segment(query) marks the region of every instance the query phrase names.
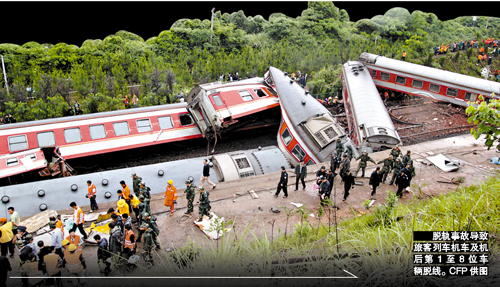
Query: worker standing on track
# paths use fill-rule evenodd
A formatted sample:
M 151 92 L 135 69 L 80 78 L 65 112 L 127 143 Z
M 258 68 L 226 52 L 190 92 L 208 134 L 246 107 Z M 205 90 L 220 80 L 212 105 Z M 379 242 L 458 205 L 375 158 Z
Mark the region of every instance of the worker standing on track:
M 174 205 L 177 204 L 177 191 L 175 186 L 173 186 L 173 182 L 170 178 L 170 180 L 168 180 L 168 184 L 166 189 L 164 197 L 165 199 L 164 205 L 168 207 L 170 207 L 170 215 L 168 216 L 173 216 L 174 212 Z
M 93 181 L 88 180 L 87 183 L 88 187 L 88 191 L 87 198 L 89 198 L 90 202 L 90 210 L 89 212 L 91 213 L 98 210 L 98 205 L 96 201 L 96 195 L 97 193 L 95 185 L 91 182 Z

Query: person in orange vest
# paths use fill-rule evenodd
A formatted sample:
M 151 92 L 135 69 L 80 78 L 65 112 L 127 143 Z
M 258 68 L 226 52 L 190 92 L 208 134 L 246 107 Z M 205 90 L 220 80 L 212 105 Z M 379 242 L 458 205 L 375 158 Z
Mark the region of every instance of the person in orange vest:
M 480 54 L 479 53 L 477 60 L 478 58 L 477 64 L 479 64 L 482 59 L 482 55 Z
M 88 187 L 88 191 L 87 198 L 89 198 L 90 202 L 90 210 L 89 212 L 91 213 L 98 210 L 98 206 L 96 200 L 96 195 L 97 193 L 95 185 L 91 182 L 93 181 L 88 180 L 87 183 Z
M 130 215 L 129 206 L 124 199 L 119 199 L 117 203 L 117 215 L 127 214 Z
M 73 286 L 79 286 L 83 285 L 86 281 L 81 277 L 85 277 L 86 267 L 86 263 L 84 258 L 82 254 L 76 252 L 77 247 L 73 243 L 68 246 L 69 254 L 64 257 L 63 262 L 63 266 L 66 267 L 71 276 L 77 277 L 73 281 Z
M 73 209 L 74 210 L 73 215 L 73 221 L 74 225 L 70 231 L 74 231 L 78 228 L 80 232 L 84 237 L 85 241 L 88 237 L 88 235 L 86 232 L 83 227 L 84 221 L 84 214 L 82 210 L 75 202 L 71 202 L 70 205 Z
M 57 277 L 61 277 L 61 273 L 63 261 L 61 257 L 57 254 L 55 253 L 55 249 L 52 245 L 50 248 L 50 253 L 44 256 L 43 259 L 43 265 L 44 273 L 48 275 L 50 277 L 55 277 L 47 280 L 54 280 L 54 285 L 57 287 L 61 286 L 61 278 Z M 52 282 L 48 282 L 46 283 L 50 283 Z
M 63 224 L 61 220 L 61 216 L 59 213 L 57 216 L 53 216 L 49 217 L 49 222 L 52 221 L 56 223 L 56 228 L 59 228 L 64 235 L 64 228 Z
M 123 198 L 129 206 L 129 214 L 132 211 L 130 207 L 130 190 L 128 186 L 127 185 L 123 179 L 121 182 L 120 180 L 120 184 L 122 187 L 122 194 Z
M 130 224 L 126 224 L 125 227 L 125 234 L 123 248 L 123 253 L 125 258 L 127 259 L 131 256 L 135 254 L 136 248 L 135 235 Z
M 170 216 L 173 216 L 174 210 L 174 205 L 178 203 L 176 201 L 177 199 L 177 191 L 175 186 L 173 186 L 173 182 L 170 178 L 170 180 L 168 180 L 168 184 L 165 193 L 165 200 L 164 205 L 168 207 L 170 207 Z
M 78 247 L 77 248 L 76 253 L 81 252 L 82 249 L 80 245 L 80 236 L 76 235 L 74 231 L 70 231 L 70 234 L 64 239 L 68 240 L 69 245 L 70 244 L 73 244 Z
M 405 61 L 406 55 L 406 51 L 403 51 L 402 58 L 403 61 Z
M 487 57 L 487 56 L 485 53 L 482 57 L 482 60 L 485 61 L 486 61 Z
M 485 48 L 483 46 L 482 48 L 481 46 L 480 51 L 481 54 L 484 53 Z

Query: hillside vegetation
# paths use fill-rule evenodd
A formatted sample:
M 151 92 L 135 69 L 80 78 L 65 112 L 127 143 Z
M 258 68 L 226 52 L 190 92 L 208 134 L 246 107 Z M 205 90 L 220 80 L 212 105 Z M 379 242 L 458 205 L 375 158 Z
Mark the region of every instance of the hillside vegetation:
M 475 64 L 475 51 L 464 51 L 455 54 L 449 53 L 436 59 L 431 57 L 434 46 L 472 39 L 499 38 L 500 18 L 480 17 L 474 24 L 471 17 L 462 17 L 447 21 L 441 21 L 433 14 L 420 11 L 409 12 L 403 8 L 394 8 L 381 15 L 355 22 L 350 21 L 348 11 L 338 9 L 332 2 L 315 1 L 308 3 L 308 7 L 299 17 L 293 18 L 281 13 L 272 14 L 268 19 L 258 16 L 246 16 L 244 11 L 223 14 L 215 13 L 212 32 L 210 19 L 179 19 L 172 26 L 155 37 L 145 40 L 141 36 L 125 31 L 120 31 L 101 40 L 86 40 L 80 47 L 63 43 L 44 43 L 28 42 L 21 46 L 7 43 L 0 45 L 0 54 L 4 59 L 8 82 L 8 91 L 2 75 L 0 82 L 0 116 L 10 112 L 20 121 L 32 120 L 62 116 L 74 99 L 79 101 L 85 113 L 126 108 L 122 102 L 125 95 L 137 95 L 141 106 L 169 103 L 180 91 L 187 92 L 196 84 L 217 81 L 221 74 L 237 73 L 243 78 L 262 75 L 267 67 L 275 66 L 285 71 L 301 71 L 309 75 L 308 87 L 312 94 L 336 92 L 340 86 L 338 79 L 341 64 L 349 60 L 355 60 L 363 52 L 399 57 L 404 49 L 407 53 L 407 60 L 427 65 L 480 77 L 481 66 Z M 499 61 L 496 57 L 493 64 L 498 66 Z M 27 91 L 28 85 L 34 92 Z

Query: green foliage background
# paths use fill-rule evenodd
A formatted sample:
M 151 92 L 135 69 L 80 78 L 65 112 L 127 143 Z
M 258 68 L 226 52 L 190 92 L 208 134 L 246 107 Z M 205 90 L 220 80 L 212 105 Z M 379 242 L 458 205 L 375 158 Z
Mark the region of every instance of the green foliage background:
M 480 17 L 474 24 L 471 17 L 462 17 L 447 21 L 440 21 L 434 14 L 418 11 L 411 13 L 403 8 L 394 8 L 381 15 L 355 22 L 350 22 L 348 12 L 327 1 L 308 2 L 308 7 L 299 17 L 293 18 L 281 13 L 274 13 L 267 20 L 260 16 L 246 16 L 243 11 L 223 14 L 219 11 L 215 13 L 213 31 L 209 19 L 179 19 L 167 30 L 161 32 L 158 36 L 145 40 L 138 35 L 125 31 L 120 31 L 101 40 L 86 40 L 80 47 L 63 43 L 54 44 L 29 42 L 21 46 L 12 44 L 0 44 L 0 54 L 4 58 L 8 79 L 9 93 L 2 76 L 0 80 L 0 115 L 10 112 L 20 121 L 59 117 L 73 100 L 81 101 L 85 113 L 108 110 L 124 109 L 123 96 L 138 94 L 141 106 L 168 103 L 181 91 L 186 93 L 196 84 L 217 81 L 220 75 L 238 72 L 242 78 L 262 75 L 268 66 L 274 66 L 289 72 L 300 70 L 309 75 L 308 87 L 312 94 L 336 93 L 340 87 L 338 79 L 341 71 L 340 66 L 348 60 L 356 60 L 362 52 L 367 52 L 399 58 L 404 49 L 407 53 L 407 60 L 478 77 L 482 67 L 475 65 L 475 51 L 462 52 L 457 55 L 448 54 L 438 59 L 432 58 L 433 46 L 477 38 L 480 42 L 483 38 L 499 37 L 500 18 Z M 35 92 L 31 95 L 26 92 L 28 84 Z M 499 60 L 495 58 L 494 65 L 498 65 Z M 49 110 L 46 106 L 57 107 Z

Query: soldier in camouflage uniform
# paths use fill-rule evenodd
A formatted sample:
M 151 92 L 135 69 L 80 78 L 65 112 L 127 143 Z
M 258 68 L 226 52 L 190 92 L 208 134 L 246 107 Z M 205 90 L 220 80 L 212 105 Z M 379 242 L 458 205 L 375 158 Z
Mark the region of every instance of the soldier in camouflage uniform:
M 393 173 L 392 178 L 389 184 L 391 185 L 395 184 L 395 181 L 398 175 L 400 174 L 401 170 L 404 166 L 400 158 L 397 158 L 395 163 L 394 161 Z
M 411 159 L 411 152 L 412 151 L 408 150 L 406 155 L 403 156 L 402 161 L 405 166 L 407 165 L 407 164 Z
M 336 143 L 336 152 L 338 157 L 341 157 L 342 155 L 343 150 L 343 146 L 339 138 L 338 140 L 337 138 Z
M 204 188 L 205 187 L 201 186 L 199 188 L 200 193 L 199 204 L 199 214 L 200 216 L 198 222 L 201 222 L 203 219 L 203 215 L 205 215 L 210 218 L 211 218 L 209 212 L 211 209 L 209 197 L 209 192 L 204 190 Z
M 394 146 L 391 151 L 390 155 L 395 159 L 400 158 L 398 157 L 402 156 L 402 153 L 398 146 Z
M 351 146 L 347 146 L 345 151 L 345 155 L 346 153 L 350 162 L 351 161 L 353 157 L 354 153 Z
M 367 164 L 368 161 L 372 161 L 375 165 L 376 163 L 372 158 L 368 156 L 366 151 L 356 158 L 356 160 L 360 160 L 356 171 L 354 175 L 356 178 L 360 169 L 362 170 L 362 174 L 361 177 L 364 177 L 365 175 L 365 171 Z
M 148 262 L 152 262 L 153 260 L 152 254 L 151 254 L 154 247 L 154 243 L 153 230 L 149 225 L 148 223 L 144 223 L 140 226 L 139 233 L 140 234 L 144 233 L 144 241 L 143 248 L 145 255 L 145 260 Z
M 157 249 L 161 249 L 160 245 L 158 241 L 158 237 L 160 233 L 160 231 L 158 227 L 156 222 L 157 218 L 154 216 L 150 216 L 150 217 L 146 219 L 149 220 L 149 226 L 152 228 L 153 232 L 153 241 Z
M 193 212 L 193 203 L 195 195 L 195 186 L 192 184 L 193 180 L 189 179 L 188 178 L 185 182 L 185 183 L 187 187 L 184 191 L 185 196 L 186 194 L 187 204 L 187 211 L 184 213 L 186 214 L 191 214 L 189 213 Z
M 147 224 L 149 228 L 150 222 L 150 214 L 147 212 L 143 212 L 145 213 L 141 213 L 140 220 L 139 228 L 145 224 Z M 145 231 L 140 228 L 139 229 L 136 242 L 141 242 L 141 239 L 144 232 Z
M 393 168 L 394 162 L 392 156 L 389 156 L 389 157 L 383 160 L 378 162 L 378 164 L 384 163 L 382 170 L 381 175 L 382 182 L 385 183 L 387 176 Z
M 137 176 L 136 173 L 134 173 L 132 174 L 133 180 L 133 190 L 136 196 L 139 197 L 140 195 L 140 183 L 142 182 L 142 178 Z
M 151 196 L 150 193 L 150 188 L 145 186 L 145 183 L 142 181 L 139 186 L 141 186 L 140 187 L 139 191 L 142 196 L 144 196 L 144 202 L 148 205 L 150 205 Z

